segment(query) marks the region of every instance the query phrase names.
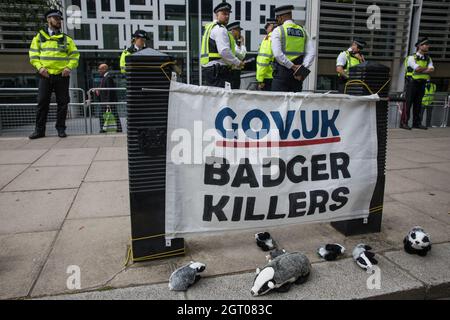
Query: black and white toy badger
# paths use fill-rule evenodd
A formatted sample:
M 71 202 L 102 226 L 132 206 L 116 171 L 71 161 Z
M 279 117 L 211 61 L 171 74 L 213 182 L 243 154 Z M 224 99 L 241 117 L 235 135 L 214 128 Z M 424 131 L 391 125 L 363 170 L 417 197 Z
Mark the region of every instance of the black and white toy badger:
M 184 266 L 179 268 L 172 273 L 169 279 L 169 289 L 176 291 L 185 291 L 192 285 L 198 281 L 201 277 L 198 273 L 205 271 L 206 265 L 199 262 L 195 262 L 191 261 L 190 263 Z
M 407 253 L 412 254 L 417 254 L 420 256 L 426 256 L 431 249 L 431 240 L 429 234 L 426 233 L 422 227 L 418 226 L 412 228 L 404 239 L 404 248 Z
M 358 244 L 354 249 L 352 254 L 354 259 L 358 266 L 364 269 L 371 274 L 373 266 L 374 265 L 378 264 L 378 262 L 375 258 L 375 253 L 369 251 L 373 249 L 369 246 L 365 244 Z
M 309 260 L 304 254 L 297 252 L 293 252 L 291 253 L 285 253 L 276 257 L 263 268 L 256 270 L 256 276 L 250 293 L 254 296 L 259 296 L 265 294 L 271 290 L 275 290 L 279 292 L 287 292 L 293 283 L 300 284 L 304 283 L 307 279 L 311 270 L 311 265 Z
M 264 251 L 269 251 L 275 249 L 277 246 L 275 242 L 272 238 L 269 232 L 261 232 L 256 234 L 255 233 L 255 237 L 257 245 Z
M 338 256 L 343 255 L 345 251 L 345 247 L 339 244 L 335 243 L 333 244 L 327 244 L 324 246 L 319 247 L 317 251 L 318 255 L 327 261 L 331 261 L 336 260 Z

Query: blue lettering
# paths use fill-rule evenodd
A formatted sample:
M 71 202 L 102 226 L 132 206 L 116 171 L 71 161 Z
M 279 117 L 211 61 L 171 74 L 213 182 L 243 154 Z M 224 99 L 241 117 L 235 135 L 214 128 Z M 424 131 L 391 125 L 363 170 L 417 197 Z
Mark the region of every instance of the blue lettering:
M 335 126 L 335 122 L 338 116 L 340 111 L 338 110 L 334 110 L 333 115 L 331 119 L 328 119 L 328 111 L 326 110 L 322 110 L 321 112 L 322 120 L 321 137 L 327 137 L 328 135 L 328 129 L 332 130 L 331 131 L 333 136 L 339 136 L 339 132 Z
M 306 111 L 302 110 L 300 113 L 301 123 L 303 135 L 306 139 L 312 139 L 316 137 L 318 133 L 319 129 L 319 111 L 317 110 L 312 111 L 312 128 L 309 132 L 308 130 L 306 120 Z
M 280 113 L 281 112 L 271 112 L 272 117 L 279 131 L 280 139 L 285 141 L 288 137 L 293 120 L 295 115 L 295 110 L 291 110 L 287 112 L 287 114 L 285 122 L 284 122 Z
M 246 114 L 242 121 L 242 128 L 247 136 L 251 139 L 261 139 L 267 135 L 270 129 L 270 123 L 269 119 L 266 114 L 262 111 L 258 109 L 253 109 Z M 250 126 L 251 121 L 256 118 L 259 118 L 262 123 L 262 128 L 258 131 L 254 131 Z
M 236 114 L 231 108 L 227 107 L 223 109 L 217 114 L 215 122 L 215 126 L 218 131 L 222 136 L 223 137 L 229 139 L 233 139 L 237 138 L 236 130 L 238 129 L 238 125 L 235 123 L 231 123 L 231 126 L 232 130 L 226 130 L 224 127 L 224 122 L 225 118 L 230 117 L 235 120 Z M 231 121 L 226 121 L 229 122 Z

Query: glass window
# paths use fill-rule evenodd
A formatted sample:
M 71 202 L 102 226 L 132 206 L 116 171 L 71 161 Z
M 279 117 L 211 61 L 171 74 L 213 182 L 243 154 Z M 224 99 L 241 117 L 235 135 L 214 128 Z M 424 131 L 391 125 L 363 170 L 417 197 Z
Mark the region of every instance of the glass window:
M 165 20 L 186 20 L 186 7 L 183 5 L 165 5 Z
M 111 11 L 110 2 L 110 0 L 101 0 L 101 10 L 104 11 Z
M 90 40 L 90 25 L 88 24 L 81 24 L 81 28 L 79 29 L 74 28 L 74 39 L 77 40 Z
M 88 18 L 96 18 L 96 1 L 94 0 L 86 0 L 87 4 L 87 14 Z
M 148 20 L 152 20 L 153 18 L 153 12 L 151 11 L 130 11 L 130 18 L 133 19 Z
M 104 49 L 119 49 L 119 38 L 118 25 L 112 25 L 107 24 L 103 25 L 103 37 Z
M 235 20 L 241 20 L 241 1 L 236 1 L 235 6 L 236 7 L 235 10 Z
M 265 16 L 261 15 L 260 18 L 260 24 L 264 24 L 265 26 L 265 20 L 266 22 Z
M 186 27 L 184 26 L 179 26 L 179 41 L 186 41 Z
M 247 51 L 251 51 L 251 31 L 247 30 L 245 32 L 245 43 L 247 50 Z
M 245 12 L 246 18 L 247 21 L 251 21 L 251 2 L 247 1 L 246 1 L 246 8 Z
M 174 30 L 173 26 L 159 26 L 159 40 L 162 41 L 174 41 Z
M 267 10 L 266 9 L 266 5 L 262 4 L 260 6 L 260 10 L 263 11 Z
M 124 0 L 115 0 L 116 6 L 116 11 L 120 12 L 124 12 Z
M 130 0 L 130 5 L 145 5 L 145 0 Z

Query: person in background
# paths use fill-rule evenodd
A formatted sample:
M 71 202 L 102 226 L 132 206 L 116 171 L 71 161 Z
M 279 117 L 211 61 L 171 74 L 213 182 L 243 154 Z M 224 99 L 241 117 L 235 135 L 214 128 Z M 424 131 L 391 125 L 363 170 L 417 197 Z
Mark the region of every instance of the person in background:
M 70 98 L 69 91 L 70 75 L 71 71 L 77 67 L 80 55 L 72 38 L 61 31 L 62 27 L 62 12 L 56 9 L 51 9 L 45 13 L 47 25 L 42 28 L 32 40 L 29 51 L 29 58 L 32 65 L 39 73 L 39 87 L 35 129 L 28 139 L 35 139 L 45 137 L 47 117 L 52 93 L 54 90 L 57 104 L 56 129 L 60 138 L 67 137 L 65 124 Z
M 337 88 L 340 93 L 344 93 L 346 84 L 349 78 L 350 68 L 366 61 L 362 53 L 362 51 L 366 45 L 365 41 L 359 38 L 355 38 L 352 43 L 351 47 L 345 51 L 342 51 L 337 58 L 336 65 L 336 71 L 338 74 L 338 79 Z
M 118 113 L 116 104 L 101 104 L 100 107 L 99 121 L 100 127 L 100 133 L 106 133 L 103 129 L 104 120 L 103 115 L 109 108 L 116 119 L 117 132 L 122 132 L 122 128 L 120 118 Z M 109 66 L 106 64 L 99 64 L 98 71 L 101 77 L 99 88 L 116 88 L 116 85 L 112 75 L 109 71 Z M 117 102 L 117 94 L 115 90 L 97 90 L 96 95 L 98 96 L 101 103 L 113 102 Z
M 425 92 L 424 96 L 422 100 L 421 119 L 423 119 L 423 114 L 426 110 L 426 127 L 431 127 L 431 122 L 433 107 L 433 103 L 436 90 L 436 85 L 429 80 L 428 80 L 425 86 Z
M 231 32 L 234 42 L 235 50 L 235 54 L 237 58 L 241 61 L 243 61 L 247 53 L 246 47 L 244 43 L 244 39 L 241 34 L 242 29 L 240 26 L 240 22 L 236 21 L 227 25 L 228 32 Z M 232 71 L 232 76 L 231 89 L 239 89 L 241 81 L 241 69 L 233 66 Z
M 273 71 L 272 67 L 273 61 L 273 57 L 271 45 L 271 37 L 273 29 L 276 27 L 276 19 L 267 19 L 266 22 L 265 29 L 267 34 L 262 41 L 260 46 L 256 60 L 256 79 L 258 83 L 258 89 L 264 91 L 271 91 L 271 88 L 273 76 L 272 75 Z
M 149 38 L 145 30 L 136 30 L 132 35 L 132 45 L 128 48 L 123 51 L 120 58 L 120 65 L 121 73 L 125 73 L 126 71 L 125 66 L 126 68 L 126 63 L 125 58 L 129 55 L 136 52 L 144 49 L 147 48 L 146 43 L 146 41 L 150 39 Z

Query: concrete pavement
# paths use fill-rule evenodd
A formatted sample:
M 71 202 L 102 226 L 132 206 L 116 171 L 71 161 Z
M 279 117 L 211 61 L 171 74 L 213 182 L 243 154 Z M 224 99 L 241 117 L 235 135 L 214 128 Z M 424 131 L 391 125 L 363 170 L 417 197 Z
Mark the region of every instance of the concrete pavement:
M 232 237 L 223 235 L 194 236 L 186 239 L 187 256 L 124 266 L 130 233 L 126 135 L 108 135 L 104 136 L 71 136 L 65 139 L 50 137 L 31 141 L 24 138 L 0 138 L 0 260 L 0 299 L 34 298 L 53 299 L 253 299 L 249 292 L 252 283 L 254 269 L 265 264 L 265 254 L 255 245 L 252 232 L 235 232 Z M 389 130 L 386 192 L 385 193 L 382 233 L 344 237 L 328 224 L 315 224 L 268 229 L 282 247 L 289 251 L 301 251 L 307 254 L 313 264 L 313 272 L 309 281 L 301 286 L 294 286 L 289 292 L 268 294 L 260 299 L 350 299 L 373 298 L 450 298 L 450 128 L 435 128 L 427 131 L 394 129 Z M 315 252 L 318 246 L 330 242 L 341 242 L 349 251 L 359 242 L 369 243 L 374 249 L 380 261 L 381 289 L 368 289 L 366 284 L 369 276 L 355 265 L 348 252 L 345 258 L 334 262 L 325 262 L 319 259 Z M 171 271 L 191 260 L 197 260 L 208 264 L 202 280 L 185 293 L 175 293 L 168 290 L 167 284 Z M 434 244 L 430 255 L 425 258 L 407 255 L 402 249 L 402 238 L 413 225 L 422 225 L 430 234 Z M 81 273 L 81 290 L 67 289 L 68 266 L 79 266 Z

